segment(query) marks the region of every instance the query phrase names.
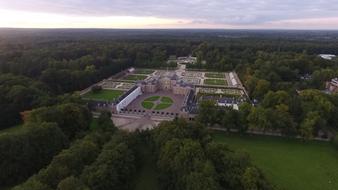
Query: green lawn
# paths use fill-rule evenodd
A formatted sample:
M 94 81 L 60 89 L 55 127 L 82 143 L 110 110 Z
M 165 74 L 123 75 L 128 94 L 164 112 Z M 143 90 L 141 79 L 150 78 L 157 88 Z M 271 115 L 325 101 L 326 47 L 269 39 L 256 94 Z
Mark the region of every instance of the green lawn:
M 138 74 L 148 75 L 153 73 L 154 71 L 155 70 L 141 69 L 135 69 L 137 70 L 133 73 Z
M 173 102 L 173 100 L 169 97 L 162 97 L 161 100 L 162 103 L 167 103 L 172 104 Z
M 205 79 L 204 82 L 204 84 L 211 85 L 225 85 L 228 83 L 224 80 L 220 79 Z
M 147 98 L 141 103 L 141 104 L 143 108 L 147 109 L 162 110 L 168 108 L 173 104 L 173 100 L 169 97 L 163 96 L 152 96 Z M 161 101 L 158 101 L 159 100 Z
M 89 99 L 97 100 L 112 101 L 118 98 L 124 93 L 123 91 L 115 90 L 110 90 L 104 89 L 96 93 L 90 92 L 89 92 L 82 97 Z
M 156 110 L 162 110 L 168 108 L 173 104 L 171 103 L 161 103 L 155 106 L 157 107 L 153 108 Z
M 159 96 L 152 96 L 148 98 L 143 101 L 156 101 L 161 97 Z
M 205 73 L 205 77 L 212 78 L 225 78 L 225 74 L 223 73 Z
M 213 134 L 215 141 L 227 143 L 231 147 L 236 148 L 249 153 L 255 164 L 260 168 L 261 168 L 269 180 L 280 189 L 295 190 L 329 190 L 338 189 L 338 151 L 333 148 L 329 143 L 323 142 L 303 142 L 299 140 L 257 136 L 251 136 L 227 135 L 224 133 L 216 132 Z
M 146 79 L 148 77 L 145 75 L 130 75 L 126 76 L 123 78 L 124 80 L 137 81 Z
M 154 107 L 154 103 L 153 102 L 143 101 L 142 103 L 142 107 L 146 109 L 152 109 Z

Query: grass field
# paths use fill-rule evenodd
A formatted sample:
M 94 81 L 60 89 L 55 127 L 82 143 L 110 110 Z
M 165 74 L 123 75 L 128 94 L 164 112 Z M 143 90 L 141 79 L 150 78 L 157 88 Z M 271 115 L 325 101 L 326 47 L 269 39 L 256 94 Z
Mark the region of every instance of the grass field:
M 204 82 L 204 84 L 211 85 L 227 85 L 227 82 L 225 80 L 221 79 L 205 79 Z
M 110 90 L 104 89 L 96 93 L 90 92 L 89 92 L 83 96 L 84 98 L 96 100 L 111 101 L 112 101 L 118 98 L 124 93 L 123 91 L 115 90 Z
M 231 147 L 236 148 L 249 153 L 254 163 L 264 172 L 267 177 L 278 189 L 295 190 L 329 190 L 338 189 L 338 151 L 333 148 L 329 143 L 323 142 L 309 142 L 305 143 L 301 141 L 297 140 L 258 136 L 254 137 L 248 136 L 227 135 L 224 133 L 216 132 L 213 134 L 215 141 L 227 143 Z
M 145 75 L 129 75 L 125 77 L 122 79 L 127 80 L 134 81 L 143 80 L 147 78 L 147 76 Z
M 225 78 L 225 77 L 224 73 L 207 73 L 206 72 L 205 77 L 212 78 Z
M 172 104 L 173 103 L 159 103 L 161 104 L 157 104 L 154 109 L 157 110 L 161 110 L 169 108 Z
M 143 101 L 156 101 L 161 97 L 159 96 L 152 96 L 148 98 Z
M 173 100 L 171 98 L 167 97 L 162 97 L 161 100 L 162 103 L 168 103 L 172 104 L 173 102 Z
M 143 101 L 142 103 L 142 107 L 146 109 L 152 109 L 153 108 L 155 104 L 153 102 Z
M 137 70 L 133 73 L 138 74 L 148 75 L 153 73 L 154 71 L 155 70 L 141 69 L 135 69 Z

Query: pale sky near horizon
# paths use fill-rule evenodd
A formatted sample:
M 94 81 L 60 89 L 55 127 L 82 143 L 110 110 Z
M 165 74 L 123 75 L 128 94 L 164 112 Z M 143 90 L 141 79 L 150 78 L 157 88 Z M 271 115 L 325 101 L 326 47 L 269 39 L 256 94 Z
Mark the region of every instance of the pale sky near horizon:
M 243 29 L 338 29 L 338 0 L 314 0 L 310 1 L 302 0 L 231 0 L 169 0 L 165 1 L 155 0 L 0 0 L 0 27 L 27 28 L 215 28 L 234 29 L 238 28 Z

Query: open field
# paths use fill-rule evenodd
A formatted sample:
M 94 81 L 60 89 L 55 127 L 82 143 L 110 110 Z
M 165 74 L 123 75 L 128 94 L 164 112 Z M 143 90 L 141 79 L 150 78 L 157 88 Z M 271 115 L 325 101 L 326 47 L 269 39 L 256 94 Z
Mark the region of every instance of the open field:
M 155 70 L 141 69 L 136 69 L 134 73 L 137 74 L 148 75 L 153 73 L 154 71 Z
M 123 78 L 124 80 L 137 81 L 146 79 L 148 77 L 145 75 L 129 75 Z
M 221 79 L 205 79 L 204 82 L 204 84 L 209 85 L 227 85 L 227 82 L 225 80 Z
M 212 78 L 225 78 L 225 77 L 224 73 L 205 73 L 205 77 Z
M 310 190 L 324 190 L 337 189 L 338 185 L 338 151 L 333 148 L 329 143 L 323 142 L 303 142 L 299 140 L 257 136 L 248 136 L 230 135 L 220 132 L 216 132 L 212 134 L 216 141 L 226 143 L 231 147 L 236 148 L 249 153 L 253 161 L 265 174 L 269 181 L 278 187 L 278 189 L 297 190 L 303 189 Z
M 104 89 L 96 93 L 90 92 L 89 92 L 83 96 L 84 98 L 96 100 L 111 101 L 112 101 L 120 97 L 124 92 L 125 91 L 114 90 L 110 90 Z

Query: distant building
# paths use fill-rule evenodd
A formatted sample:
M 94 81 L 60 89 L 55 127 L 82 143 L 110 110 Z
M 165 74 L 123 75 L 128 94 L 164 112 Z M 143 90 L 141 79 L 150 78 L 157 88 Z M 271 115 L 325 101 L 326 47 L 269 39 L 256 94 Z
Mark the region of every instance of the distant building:
M 238 107 L 239 102 L 234 98 L 227 97 L 223 97 L 219 99 L 217 103 L 219 107 L 220 106 L 225 107 L 230 107 L 234 109 L 235 110 L 239 110 L 239 105 Z
M 320 54 L 319 56 L 324 59 L 327 60 L 331 60 L 336 57 L 336 55 L 330 54 Z
M 129 73 L 133 73 L 135 70 L 136 69 L 132 67 L 127 70 Z
M 197 57 L 187 56 L 189 57 L 178 57 L 177 60 L 177 64 L 196 64 L 197 62 Z
M 326 83 L 326 88 L 328 92 L 333 93 L 338 93 L 338 78 L 335 78 L 330 81 Z

